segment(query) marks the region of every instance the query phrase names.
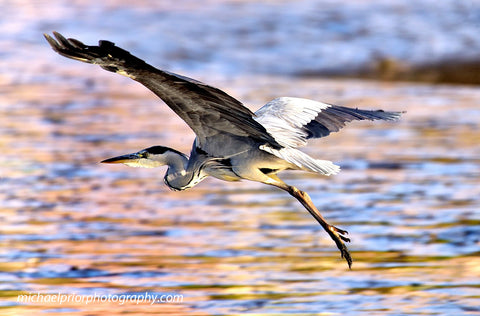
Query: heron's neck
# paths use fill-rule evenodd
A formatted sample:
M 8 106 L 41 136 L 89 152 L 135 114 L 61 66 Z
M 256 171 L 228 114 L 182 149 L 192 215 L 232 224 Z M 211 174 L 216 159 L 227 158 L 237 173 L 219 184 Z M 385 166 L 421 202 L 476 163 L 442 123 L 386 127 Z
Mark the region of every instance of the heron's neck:
M 164 153 L 161 158 L 161 163 L 168 166 L 167 174 L 180 174 L 185 173 L 187 165 L 188 165 L 188 158 L 184 155 L 181 153 L 177 151 L 172 149 Z
M 165 175 L 164 180 L 167 186 L 173 190 L 185 190 L 195 185 L 195 173 L 188 168 L 188 164 L 189 160 L 186 156 L 176 151 L 169 151 L 164 157 L 164 163 L 168 165 L 168 169 Z

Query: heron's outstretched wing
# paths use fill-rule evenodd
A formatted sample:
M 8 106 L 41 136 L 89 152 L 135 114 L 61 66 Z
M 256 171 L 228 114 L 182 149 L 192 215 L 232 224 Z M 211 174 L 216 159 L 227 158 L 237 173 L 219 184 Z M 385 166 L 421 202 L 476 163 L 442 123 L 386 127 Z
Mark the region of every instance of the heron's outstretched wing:
M 302 169 L 326 175 L 335 174 L 339 172 L 340 168 L 329 161 L 315 159 L 298 150 L 297 148 L 306 145 L 308 138 L 317 138 L 326 136 L 333 132 L 339 131 L 348 122 L 355 120 L 396 120 L 401 114 L 401 112 L 388 112 L 380 110 L 376 111 L 362 110 L 328 104 L 306 99 L 285 97 L 281 97 L 271 101 L 257 111 L 255 119 L 264 126 L 270 135 L 272 135 L 283 148 L 274 148 L 268 145 L 269 144 L 260 146 L 261 149 L 295 165 Z
M 328 136 L 332 132 L 337 132 L 347 124 L 345 123 L 355 120 L 397 120 L 403 112 L 389 112 L 381 110 L 363 110 L 333 105 L 306 99 L 287 97 L 281 97 L 271 101 L 255 112 L 256 116 L 255 119 L 264 126 L 281 146 L 293 148 L 300 147 L 306 145 L 308 139 Z
M 178 115 L 185 121 L 196 134 L 199 146 L 206 145 L 208 138 L 220 134 L 227 137 L 230 135 L 235 138 L 240 137 L 247 137 L 274 147 L 280 147 L 276 140 L 268 133 L 262 125 L 253 119 L 254 114 L 237 100 L 220 90 L 190 78 L 158 69 L 118 47 L 114 43 L 107 41 L 99 41 L 99 46 L 88 46 L 75 39 L 67 39 L 57 32 L 53 32 L 57 40 L 46 34 L 45 37 L 55 52 L 66 57 L 84 62 L 98 65 L 104 69 L 129 77 L 141 83 L 157 95 Z

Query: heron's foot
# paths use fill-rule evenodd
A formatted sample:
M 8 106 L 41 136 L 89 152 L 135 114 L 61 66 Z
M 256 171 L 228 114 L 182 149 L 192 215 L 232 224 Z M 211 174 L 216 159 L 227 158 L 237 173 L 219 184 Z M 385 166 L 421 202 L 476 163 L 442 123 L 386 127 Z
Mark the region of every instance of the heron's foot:
M 341 257 L 345 259 L 346 260 L 349 267 L 351 270 L 352 263 L 353 261 L 348 249 L 343 241 L 348 242 L 350 242 L 350 239 L 344 236 L 344 235 L 348 234 L 348 232 L 344 230 L 338 228 L 332 225 L 328 224 L 328 229 L 327 231 L 336 244 L 341 253 Z
M 338 237 L 342 239 L 344 241 L 349 242 L 351 241 L 350 238 L 349 238 L 343 235 L 348 235 L 348 231 L 341 229 L 332 225 L 329 225 L 329 229 L 338 235 Z

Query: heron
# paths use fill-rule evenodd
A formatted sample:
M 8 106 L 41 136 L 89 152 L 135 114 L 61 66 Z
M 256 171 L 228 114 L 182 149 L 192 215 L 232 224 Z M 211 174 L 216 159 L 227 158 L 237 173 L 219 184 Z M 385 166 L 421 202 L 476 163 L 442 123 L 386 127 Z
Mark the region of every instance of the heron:
M 351 270 L 352 258 L 344 242 L 350 242 L 347 231 L 328 223 L 317 208 L 307 193 L 281 180 L 277 174 L 285 170 L 300 170 L 327 176 L 337 174 L 341 168 L 330 161 L 314 158 L 299 149 L 311 139 L 324 137 L 343 128 L 347 122 L 358 120 L 397 120 L 403 112 L 395 112 L 379 110 L 364 110 L 325 103 L 297 97 L 279 97 L 267 103 L 254 113 L 239 101 L 222 90 L 185 76 L 158 69 L 107 40 L 100 40 L 98 46 L 89 46 L 76 39 L 66 38 L 57 32 L 53 32 L 53 36 L 43 34 L 54 51 L 65 57 L 87 63 L 98 65 L 104 69 L 130 78 L 140 83 L 153 92 L 182 119 L 196 134 L 189 156 L 177 150 L 163 146 L 153 146 L 134 153 L 114 157 L 101 162 L 106 163 L 121 163 L 133 167 L 153 168 L 167 165 L 164 181 L 171 190 L 180 191 L 191 188 L 209 176 L 228 181 L 250 180 L 276 187 L 287 192 L 302 204 L 328 234 L 335 244 Z

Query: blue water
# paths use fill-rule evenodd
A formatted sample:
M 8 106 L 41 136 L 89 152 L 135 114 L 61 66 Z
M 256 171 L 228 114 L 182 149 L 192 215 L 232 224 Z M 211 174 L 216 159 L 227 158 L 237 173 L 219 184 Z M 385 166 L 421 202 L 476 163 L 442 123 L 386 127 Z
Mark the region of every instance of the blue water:
M 47 47 L 40 34 L 55 30 L 71 37 L 79 38 L 88 43 L 94 44 L 100 39 L 107 39 L 135 52 L 157 66 L 180 71 L 210 72 L 218 74 L 257 73 L 290 74 L 313 73 L 349 73 L 375 66 L 379 60 L 390 59 L 406 65 L 423 64 L 446 59 L 457 60 L 476 58 L 480 49 L 480 40 L 478 36 L 480 25 L 480 4 L 476 1 L 443 1 L 425 0 L 408 3 L 399 0 L 358 2 L 354 1 L 343 2 L 341 6 L 335 1 L 289 1 L 260 3 L 248 1 L 212 1 L 199 3 L 195 1 L 136 1 L 131 3 L 120 1 L 97 2 L 93 1 L 29 1 L 3 2 L 0 7 L 4 17 L 0 20 L 0 29 L 4 30 L 0 41 L 4 64 L 16 56 L 24 56 L 39 67 L 49 67 L 53 61 L 63 64 L 67 62 L 47 53 Z M 35 57 L 42 56 L 42 61 Z

